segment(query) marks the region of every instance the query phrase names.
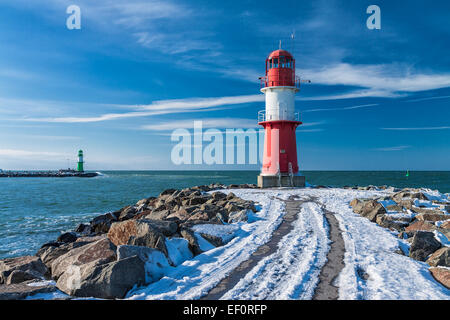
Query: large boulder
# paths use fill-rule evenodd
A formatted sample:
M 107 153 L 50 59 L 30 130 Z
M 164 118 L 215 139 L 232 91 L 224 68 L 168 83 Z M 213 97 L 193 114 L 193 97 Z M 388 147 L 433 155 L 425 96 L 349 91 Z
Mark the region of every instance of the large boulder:
M 67 232 L 62 234 L 57 238 L 57 242 L 68 243 L 75 242 L 77 239 L 78 238 L 75 232 Z
M 409 189 L 408 188 L 404 189 L 399 192 L 395 193 L 392 197 L 396 202 L 398 202 L 405 198 L 414 199 L 425 200 L 429 200 L 427 196 L 423 193 L 419 191 L 413 189 Z
M 232 201 L 234 202 L 229 201 L 231 202 L 227 202 L 224 208 L 227 212 L 229 215 L 232 211 L 233 212 L 239 211 L 245 208 L 241 206 L 241 205 L 236 202 Z
M 403 208 L 403 209 L 408 210 L 412 210 L 414 205 L 414 200 L 410 199 L 398 200 L 397 198 L 397 204 Z
M 176 223 L 171 221 L 163 221 L 144 219 L 138 220 L 130 220 L 123 222 L 113 224 L 108 234 L 108 238 L 116 245 L 131 245 L 144 246 L 158 249 L 167 255 L 167 249 L 165 245 L 165 236 L 171 236 L 177 231 L 178 227 Z
M 185 221 L 189 219 L 192 215 L 192 213 L 199 207 L 197 206 L 191 206 L 187 207 L 182 207 L 180 208 L 176 211 L 167 216 L 167 219 L 177 219 L 181 221 Z
M 382 227 L 392 229 L 396 229 L 394 230 L 401 231 L 406 225 L 407 227 L 408 223 L 403 221 L 399 221 L 386 214 L 381 214 L 376 217 L 376 223 Z
M 450 267 L 450 247 L 442 247 L 436 251 L 430 256 L 426 262 L 431 266 L 435 267 L 437 266 Z
M 40 248 L 36 254 L 48 268 L 50 268 L 54 260 L 72 250 L 88 244 L 90 242 L 77 241 L 81 238 L 74 242 L 65 244 L 57 243 L 54 245 L 47 244 Z
M 55 259 L 51 265 L 51 271 L 53 279 L 58 279 L 69 267 L 79 266 L 90 263 L 97 265 L 105 264 L 110 262 L 116 260 L 116 246 L 107 239 L 106 238 L 71 250 Z
M 92 232 L 99 233 L 107 233 L 113 222 L 114 222 L 118 221 L 118 217 L 113 213 L 107 213 L 96 217 L 92 220 L 90 224 Z
M 359 199 L 355 198 L 350 202 L 350 206 L 352 207 L 354 213 L 360 214 L 362 211 L 364 205 L 364 201 L 363 201 Z
M 436 211 L 430 212 L 425 212 L 418 214 L 415 218 L 420 221 L 430 221 L 432 222 L 441 221 L 449 219 L 449 215 L 442 214 L 442 212 L 437 210 Z
M 406 233 L 407 232 L 416 231 L 432 231 L 436 230 L 436 226 L 435 225 L 425 221 L 416 221 L 416 222 L 412 224 L 405 228 Z
M 403 212 L 403 208 L 404 209 L 401 205 L 397 204 L 392 204 L 390 205 L 386 205 L 386 208 L 388 211 Z
M 193 221 L 200 220 L 204 222 L 208 221 L 214 217 L 216 216 L 217 212 L 219 212 L 220 208 L 216 206 L 212 205 L 207 205 L 205 204 L 201 206 L 205 209 L 197 209 L 199 210 L 193 212 L 191 216 L 189 217 L 188 221 Z
M 100 234 L 102 235 L 92 236 L 85 236 L 79 237 L 76 241 L 76 243 L 80 242 L 85 244 L 95 242 L 99 240 L 106 239 L 107 237 L 107 235 L 105 234 Z
M 83 235 L 88 235 L 92 232 L 91 227 L 90 225 L 86 224 L 79 224 L 75 230 L 75 232 L 80 234 Z
M 190 251 L 195 255 L 201 254 L 204 251 L 200 249 L 200 246 L 194 233 L 191 229 L 187 228 L 184 228 L 180 230 L 180 232 L 181 236 L 188 241 Z
M 114 261 L 106 264 L 98 265 L 94 263 L 89 263 L 77 268 L 72 268 L 66 271 L 58 280 L 56 285 L 59 289 L 67 294 L 78 297 L 92 297 L 110 299 L 119 298 L 123 298 L 130 289 L 135 285 L 141 285 L 145 283 L 145 262 L 137 256 L 133 256 L 118 261 Z
M 139 257 L 145 264 L 145 283 L 151 283 L 157 281 L 163 277 L 166 273 L 168 268 L 170 268 L 169 262 L 166 256 L 160 251 L 156 249 L 145 247 L 140 246 L 124 245 L 120 245 L 117 249 L 118 260 L 123 260 L 135 256 Z
M 450 229 L 450 220 L 446 220 L 448 221 L 443 222 L 440 227 L 440 228 L 445 229 Z
M 228 223 L 234 223 L 246 221 L 248 220 L 248 210 L 241 210 L 239 211 L 231 212 L 228 217 Z
M 441 247 L 441 243 L 434 238 L 434 233 L 430 232 L 416 232 L 412 239 L 412 242 L 410 248 L 410 252 L 409 256 L 416 260 L 422 261 L 426 261 L 429 255 L 433 253 Z
M 135 216 L 137 212 L 137 208 L 133 206 L 128 206 L 121 210 L 118 220 L 121 221 L 129 220 Z
M 226 194 L 222 192 L 216 191 L 211 194 L 213 200 L 217 201 L 226 199 L 227 198 L 227 194 Z
M 27 281 L 32 280 L 42 279 L 42 275 L 37 274 L 32 271 L 15 270 L 10 273 L 5 282 L 6 285 L 8 285 L 20 283 Z
M 159 196 L 159 197 L 164 196 L 172 195 L 173 194 L 179 190 L 173 189 L 167 189 L 163 191 L 162 191 Z
M 381 214 L 385 214 L 386 210 L 381 203 L 380 203 L 375 200 L 368 200 L 362 201 L 358 199 L 354 199 L 350 204 L 353 208 L 353 211 L 368 219 L 373 222 L 375 222 L 378 215 Z
M 48 271 L 47 267 L 44 264 L 39 257 L 33 256 L 21 256 L 23 257 L 9 258 L 0 260 L 0 284 L 6 283 L 8 278 L 12 272 L 17 271 L 21 271 L 26 272 L 31 275 L 35 278 L 43 278 Z
M 151 212 L 151 213 L 147 215 L 145 219 L 158 220 L 163 220 L 167 218 L 171 213 L 171 211 L 166 209 L 162 209 L 164 210 L 154 211 Z
M 432 267 L 428 270 L 430 270 L 430 272 L 435 279 L 437 281 L 447 288 L 448 289 L 450 289 L 450 271 L 448 268 L 436 267 Z
M 48 293 L 56 291 L 56 286 L 43 283 L 37 285 L 33 284 L 33 280 L 20 283 L 7 285 L 0 285 L 0 300 L 16 300 L 25 299 L 26 297 L 41 293 Z
M 185 206 L 199 205 L 207 202 L 209 199 L 205 197 L 201 196 L 192 196 L 192 194 L 191 194 L 188 199 L 182 201 L 182 205 Z
M 216 247 L 224 245 L 223 239 L 220 237 L 213 235 L 205 233 L 200 233 L 200 236 L 209 242 Z

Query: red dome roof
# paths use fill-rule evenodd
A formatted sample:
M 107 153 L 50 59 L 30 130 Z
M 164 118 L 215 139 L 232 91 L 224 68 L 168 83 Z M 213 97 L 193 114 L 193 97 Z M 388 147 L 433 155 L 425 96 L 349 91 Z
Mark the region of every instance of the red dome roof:
M 284 50 L 276 50 L 269 54 L 268 60 L 269 59 L 274 58 L 282 56 L 287 57 L 289 57 L 293 58 L 292 56 L 288 51 Z

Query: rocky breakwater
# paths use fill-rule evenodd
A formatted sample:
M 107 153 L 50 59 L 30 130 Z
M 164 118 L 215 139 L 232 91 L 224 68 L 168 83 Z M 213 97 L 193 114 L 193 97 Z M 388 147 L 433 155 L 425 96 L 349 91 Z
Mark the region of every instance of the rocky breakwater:
M 227 186 L 216 184 L 207 186 L 198 186 L 181 190 L 169 189 L 164 191 L 157 197 L 150 197 L 114 212 L 109 212 L 96 217 L 88 224 L 81 224 L 74 231 L 61 234 L 55 241 L 44 244 L 34 256 L 29 256 L 0 260 L 0 299 L 21 299 L 40 293 L 62 292 L 66 294 L 63 298 L 78 297 L 90 297 L 111 299 L 124 298 L 127 292 L 135 286 L 145 285 L 161 279 L 168 268 L 174 267 L 209 249 L 225 244 L 230 238 L 195 231 L 195 225 L 211 225 L 224 226 L 246 220 L 247 216 L 257 211 L 255 203 L 241 199 L 230 192 L 228 194 L 213 190 L 229 188 L 255 188 L 255 185 L 235 185 Z
M 357 213 L 382 227 L 390 229 L 409 244 L 409 252 L 398 252 L 406 254 L 413 259 L 427 263 L 430 267 L 429 269 L 433 277 L 444 286 L 450 289 L 450 200 L 448 195 L 426 192 L 430 190 L 406 188 L 402 190 L 398 190 L 391 195 L 372 199 L 363 199 L 357 198 L 350 202 L 353 212 Z

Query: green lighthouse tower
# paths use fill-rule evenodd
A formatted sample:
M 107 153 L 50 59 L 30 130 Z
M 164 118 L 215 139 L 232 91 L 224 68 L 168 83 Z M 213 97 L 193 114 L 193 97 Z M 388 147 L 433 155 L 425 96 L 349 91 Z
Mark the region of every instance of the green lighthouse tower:
M 78 156 L 77 171 L 80 172 L 84 172 L 84 165 L 83 156 L 83 152 L 84 151 L 80 150 L 79 149 Z

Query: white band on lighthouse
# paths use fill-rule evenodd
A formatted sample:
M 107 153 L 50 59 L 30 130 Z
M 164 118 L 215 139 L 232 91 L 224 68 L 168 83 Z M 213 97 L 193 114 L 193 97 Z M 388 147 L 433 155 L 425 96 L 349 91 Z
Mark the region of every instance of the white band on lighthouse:
M 266 114 L 265 121 L 278 120 L 284 120 L 295 121 L 295 93 L 299 91 L 299 89 L 295 87 L 283 86 L 278 86 L 274 87 L 265 87 L 260 90 L 265 94 Z

